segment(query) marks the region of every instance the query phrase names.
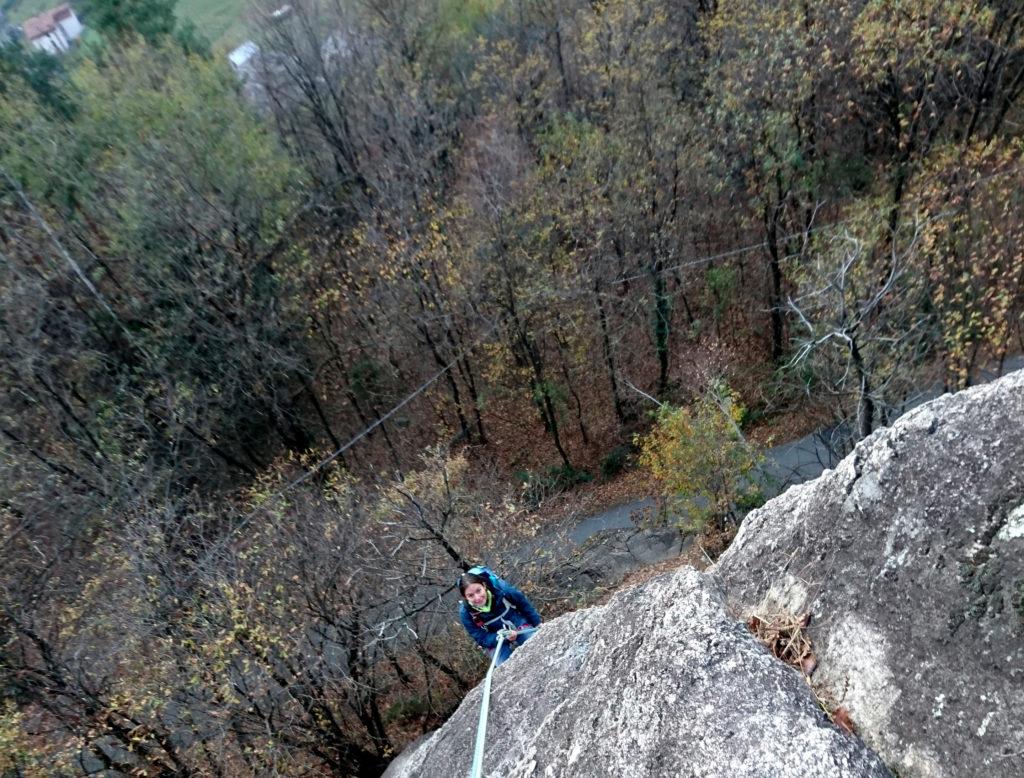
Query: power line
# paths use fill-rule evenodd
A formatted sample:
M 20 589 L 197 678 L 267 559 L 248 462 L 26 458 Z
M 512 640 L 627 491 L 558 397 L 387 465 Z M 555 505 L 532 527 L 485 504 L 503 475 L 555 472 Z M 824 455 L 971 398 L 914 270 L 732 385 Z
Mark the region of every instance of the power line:
M 485 338 L 498 329 L 502 322 L 500 320 L 495 323 L 470 344 L 466 346 L 448 363 L 387 412 L 313 466 L 276 491 L 263 502 L 244 516 L 238 525 L 230 530 L 224 538 L 228 538 L 246 527 L 252 519 L 268 506 L 272 501 L 282 496 L 315 475 L 350 448 L 388 420 L 409 403 L 425 391 L 448 372 L 465 356 L 482 343 Z M 204 554 L 204 563 L 210 557 Z
M 670 266 L 656 271 L 636 273 L 632 275 L 614 279 L 615 283 L 624 283 L 666 273 L 710 263 L 769 247 L 768 241 L 761 241 L 749 245 Z M 805 238 L 820 231 L 856 222 L 858 217 L 849 217 L 818 225 L 812 225 L 803 230 L 785 235 L 778 239 L 781 244 L 797 238 Z M 1000 171 L 981 178 L 970 183 L 974 186 L 1008 175 L 1024 172 L 1024 168 L 1015 167 L 1008 170 Z M 928 221 L 935 222 L 958 211 L 955 207 L 931 216 Z M 924 198 L 901 201 L 900 206 L 920 204 Z M 878 210 L 889 210 L 893 205 L 880 206 Z
M 391 418 L 407 405 L 422 394 L 457 365 L 459 361 L 500 328 L 508 317 L 496 321 L 479 335 L 474 341 L 461 349 L 455 357 L 423 382 L 388 411 L 318 462 L 278 489 L 244 516 L 237 525 L 230 529 L 201 555 L 194 565 L 194 572 L 184 586 L 190 585 L 201 568 L 276 500 L 311 478 Z M 745 246 L 681 262 L 667 267 L 613 279 L 611 283 L 623 283 L 717 262 L 767 247 L 767 241 L 760 241 Z M 113 315 L 113 311 L 70 256 L 51 229 L 45 224 L 47 234 L 56 244 L 79 278 L 107 311 Z M 591 290 L 578 287 L 568 292 L 538 294 L 522 302 L 524 306 L 570 300 L 582 294 L 589 294 Z M 780 238 L 783 242 L 854 222 L 855 218 L 851 217 L 811 227 Z M 1017 168 L 989 175 L 972 183 L 976 185 L 992 179 L 1018 172 Z M 957 210 L 951 209 L 936 215 L 933 219 L 944 218 Z M 30 203 L 25 203 L 38 219 Z
M 239 524 L 230 530 L 209 549 L 198 566 L 205 563 L 237 533 L 244 529 L 259 513 L 268 508 L 272 502 L 311 478 L 392 417 L 444 376 L 465 356 L 478 346 L 505 322 L 500 318 L 468 345 L 462 348 L 455 357 L 384 414 L 310 468 L 277 490 L 242 518 Z M 614 279 L 614 283 L 621 283 L 717 262 L 767 247 L 768 241 L 761 241 L 738 248 L 694 259 L 657 270 Z M 779 239 L 783 242 L 854 222 L 856 218 L 850 217 L 811 227 L 799 232 L 795 232 Z M 587 294 L 590 290 L 578 288 L 572 290 L 575 294 L 549 294 L 537 295 L 523 302 L 526 307 L 530 307 L 535 303 L 547 303 L 558 300 L 570 300 L 582 293 Z M 1016 169 L 993 174 L 978 180 L 976 184 L 1016 172 Z M 951 209 L 934 216 L 933 221 L 945 217 L 956 211 Z
M 254 518 L 274 501 L 309 479 L 383 424 L 450 371 L 465 356 L 478 346 L 501 326 L 504 321 L 499 319 L 467 346 L 460 350 L 455 357 L 387 412 L 317 463 L 276 491 L 242 518 L 239 524 L 231 530 L 203 555 L 203 563 L 209 560 L 216 551 L 233 536 L 245 528 Z M 624 283 L 702 265 L 707 265 L 767 247 L 768 241 L 761 241 L 738 248 L 701 257 L 650 272 L 645 272 L 614 279 L 614 283 Z M 781 237 L 781 242 L 803 237 L 828 229 L 851 223 L 857 219 L 852 217 L 818 225 Z M 582 293 L 591 291 L 576 287 L 573 294 L 552 294 L 537 295 L 523 302 L 527 308 L 536 303 L 547 303 L 558 300 L 570 300 Z M 978 180 L 976 184 L 1016 172 L 1016 169 L 993 174 Z M 938 220 L 956 212 L 955 208 L 934 215 L 931 220 Z

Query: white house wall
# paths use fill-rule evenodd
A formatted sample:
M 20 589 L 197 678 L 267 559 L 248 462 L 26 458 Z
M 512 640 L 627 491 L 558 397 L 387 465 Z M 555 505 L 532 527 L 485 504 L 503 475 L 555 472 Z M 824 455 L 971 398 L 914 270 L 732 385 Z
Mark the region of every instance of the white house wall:
M 84 28 L 73 12 L 69 17 L 58 22 L 58 26 L 62 30 L 68 41 L 73 41 L 80 37 Z
M 56 29 L 42 36 L 36 38 L 31 41 L 32 45 L 39 49 L 51 54 L 58 54 L 68 50 L 70 46 L 70 42 L 61 28 Z

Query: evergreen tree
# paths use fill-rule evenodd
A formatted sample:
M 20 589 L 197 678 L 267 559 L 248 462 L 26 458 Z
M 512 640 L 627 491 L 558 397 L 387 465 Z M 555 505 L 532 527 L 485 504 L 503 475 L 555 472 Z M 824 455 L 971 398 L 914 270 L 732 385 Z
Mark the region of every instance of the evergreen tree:
M 85 17 L 89 26 L 114 38 L 121 38 L 133 34 L 139 34 L 148 42 L 153 43 L 172 33 L 175 27 L 174 0 L 87 0 L 85 8 Z
M 19 82 L 32 90 L 43 107 L 65 118 L 70 118 L 74 110 L 74 106 L 64 90 L 67 76 L 63 66 L 58 58 L 41 51 L 30 51 L 14 40 L 5 40 L 0 45 L 0 94 L 5 94 Z

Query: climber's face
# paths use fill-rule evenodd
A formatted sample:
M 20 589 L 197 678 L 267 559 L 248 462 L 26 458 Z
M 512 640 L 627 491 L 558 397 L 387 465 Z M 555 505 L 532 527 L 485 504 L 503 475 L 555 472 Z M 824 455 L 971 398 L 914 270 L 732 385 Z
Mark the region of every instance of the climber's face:
M 469 603 L 475 606 L 481 606 L 486 602 L 487 596 L 486 589 L 481 583 L 471 583 L 465 587 L 464 596 Z

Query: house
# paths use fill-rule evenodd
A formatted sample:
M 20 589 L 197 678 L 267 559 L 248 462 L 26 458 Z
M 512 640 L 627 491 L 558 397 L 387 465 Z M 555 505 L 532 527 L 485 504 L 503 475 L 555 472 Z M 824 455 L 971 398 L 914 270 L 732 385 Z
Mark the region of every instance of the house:
M 265 109 L 267 102 L 267 78 L 272 79 L 280 69 L 280 56 L 271 51 L 265 55 L 260 45 L 249 39 L 227 54 L 229 63 L 242 85 L 243 93 L 251 103 Z M 266 24 L 265 30 L 281 25 L 291 17 L 293 9 L 289 3 L 272 11 L 264 12 L 263 17 Z
M 266 97 L 263 79 L 266 63 L 262 60 L 260 46 L 249 39 L 228 54 L 228 60 L 242 87 L 242 91 L 246 98 L 254 105 L 260 107 L 264 106 L 266 102 Z
M 69 4 L 65 3 L 29 19 L 22 26 L 25 39 L 35 48 L 54 55 L 69 50 L 73 41 L 80 37 L 84 29 L 77 16 Z
M 251 40 L 242 44 L 230 52 L 228 56 L 229 62 L 233 70 L 243 79 L 251 74 L 255 62 L 254 61 L 259 53 L 259 46 Z
M 293 10 L 291 4 L 286 4 L 269 13 L 268 16 L 271 22 L 277 22 L 288 17 Z

